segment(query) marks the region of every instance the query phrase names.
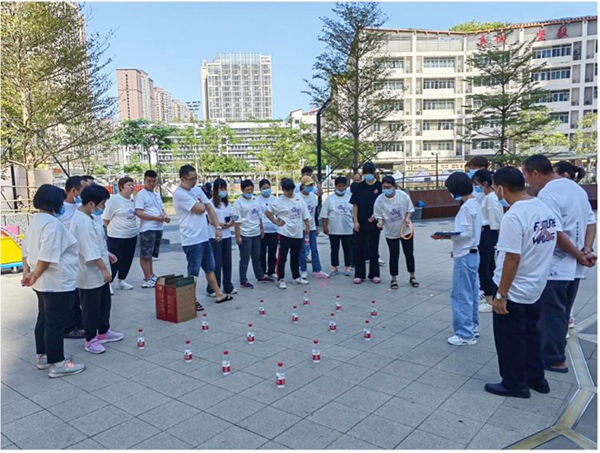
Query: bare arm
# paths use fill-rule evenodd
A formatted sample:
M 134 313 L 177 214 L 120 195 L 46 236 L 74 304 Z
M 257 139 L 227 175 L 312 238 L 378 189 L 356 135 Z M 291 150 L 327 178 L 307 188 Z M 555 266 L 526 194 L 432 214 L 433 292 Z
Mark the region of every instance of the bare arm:
M 585 244 L 584 251 L 592 252 L 593 250 L 593 245 L 596 237 L 597 231 L 597 227 L 595 223 L 593 224 L 588 224 L 586 229 L 585 240 Z
M 154 216 L 144 213 L 143 209 L 136 209 L 135 211 L 137 217 L 143 220 L 153 221 L 157 221 L 161 222 L 163 221 L 163 217 Z M 163 213 L 164 215 L 164 210 Z
M 305 231 L 307 235 L 307 237 L 310 233 L 310 223 L 308 219 L 306 219 L 304 220 L 305 226 Z
M 191 211 L 196 214 L 201 214 L 207 211 L 207 206 L 203 203 L 197 203 L 192 207 Z
M 585 265 L 589 265 L 588 260 L 584 252 L 580 250 L 573 244 L 568 236 L 563 232 L 557 232 L 557 246 L 563 250 L 568 253 L 577 260 L 580 264 Z M 587 237 L 587 230 L 586 235 Z
M 359 230 L 358 213 L 358 209 L 357 205 L 353 205 L 353 213 L 354 229 L 357 233 Z
M 23 275 L 21 283 L 24 286 L 32 286 L 39 278 L 50 265 L 51 263 L 49 262 L 38 260 L 35 269 L 31 272 L 27 264 L 27 272 L 25 266 L 25 262 L 23 268 Z
M 215 239 L 216 241 L 220 241 L 222 237 L 222 233 L 219 220 L 215 210 L 214 209 L 212 205 L 213 204 L 205 204 L 207 205 L 203 205 L 208 215 L 210 222 L 216 227 L 215 232 Z

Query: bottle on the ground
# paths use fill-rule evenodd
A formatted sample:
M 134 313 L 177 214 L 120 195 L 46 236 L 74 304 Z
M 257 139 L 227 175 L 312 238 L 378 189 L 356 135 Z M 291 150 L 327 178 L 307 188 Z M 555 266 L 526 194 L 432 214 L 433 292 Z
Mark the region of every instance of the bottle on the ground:
M 295 324 L 297 324 L 299 320 L 299 317 L 297 313 L 297 305 L 294 305 L 293 307 L 292 318 L 292 322 Z
M 378 313 L 378 311 L 376 305 L 376 301 L 374 300 L 372 300 L 371 304 L 371 317 L 373 318 L 377 317 Z
M 304 291 L 303 296 L 303 305 L 305 306 L 309 305 L 308 291 Z
M 279 361 L 276 376 L 276 382 L 277 388 L 284 388 L 286 383 L 285 372 L 284 373 L 283 363 Z
M 247 343 L 249 344 L 253 344 L 255 341 L 255 336 L 252 323 L 250 323 L 248 324 Z
M 260 299 L 259 304 L 259 315 L 264 316 L 266 315 L 266 311 L 264 303 L 264 299 Z
M 336 332 L 337 330 L 337 325 L 336 321 L 335 314 L 333 311 L 330 316 L 329 327 L 329 331 L 332 332 Z
M 201 328 L 203 332 L 207 332 L 209 329 L 209 324 L 207 319 L 207 315 L 205 312 L 202 316 L 202 319 Z
M 341 299 L 341 295 L 336 295 L 336 300 L 335 307 L 336 311 L 341 311 L 342 309 Z
M 229 352 L 228 350 L 224 350 L 222 362 L 222 371 L 223 375 L 227 375 L 230 374 L 231 370 L 231 364 L 229 356 Z
M 370 322 L 369 320 L 365 320 L 364 335 L 363 335 L 365 340 L 368 341 L 372 340 L 371 339 L 371 331 Z
M 138 349 L 143 350 L 145 347 L 145 340 L 143 334 L 143 329 L 139 327 L 138 332 L 137 341 L 137 345 Z
M 185 341 L 184 358 L 185 362 L 192 362 L 192 355 L 191 344 L 191 340 L 187 340 Z
M 320 361 L 321 356 L 319 347 L 318 344 L 319 342 L 316 338 L 313 342 L 312 357 L 313 362 L 315 363 L 319 363 Z

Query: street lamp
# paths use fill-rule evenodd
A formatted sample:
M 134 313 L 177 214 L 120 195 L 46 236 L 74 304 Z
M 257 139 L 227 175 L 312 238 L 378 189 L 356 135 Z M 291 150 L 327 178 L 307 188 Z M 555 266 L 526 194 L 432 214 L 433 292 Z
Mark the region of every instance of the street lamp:
M 435 154 L 436 178 L 436 189 L 440 188 L 439 187 L 439 173 L 438 169 L 439 157 L 439 152 L 436 152 Z
M 328 106 L 331 104 L 332 101 L 331 94 L 320 108 L 317 113 L 316 121 L 317 123 L 317 135 L 316 139 L 317 143 L 317 178 L 320 184 L 322 181 L 322 159 L 321 126 L 321 116 Z M 317 211 L 315 215 L 320 212 L 322 201 L 322 194 L 319 194 L 318 199 Z

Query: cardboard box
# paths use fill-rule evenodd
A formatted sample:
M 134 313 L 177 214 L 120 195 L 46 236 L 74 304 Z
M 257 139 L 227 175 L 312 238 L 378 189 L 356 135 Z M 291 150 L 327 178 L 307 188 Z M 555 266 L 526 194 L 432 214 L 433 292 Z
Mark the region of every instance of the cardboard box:
M 195 286 L 193 277 L 186 277 L 171 274 L 159 277 L 155 286 L 156 304 L 156 313 L 157 319 L 178 323 L 193 319 L 197 317 L 195 302 Z

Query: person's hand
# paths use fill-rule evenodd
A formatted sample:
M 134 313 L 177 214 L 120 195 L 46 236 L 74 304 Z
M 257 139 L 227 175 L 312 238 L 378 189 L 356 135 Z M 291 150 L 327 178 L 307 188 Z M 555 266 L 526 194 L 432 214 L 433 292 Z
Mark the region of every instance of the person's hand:
M 216 242 L 220 242 L 222 239 L 222 233 L 221 229 L 215 229 L 215 240 Z
M 375 219 L 374 215 L 372 216 L 368 219 L 368 222 L 372 223 L 376 220 Z
M 265 234 L 263 229 L 261 229 L 260 234 L 261 239 L 264 239 Z
M 354 222 L 354 231 L 356 231 L 358 233 L 360 229 L 360 226 L 358 222 Z
M 286 223 L 283 219 L 279 219 L 277 224 L 279 227 L 283 227 Z
M 22 286 L 27 287 L 31 287 L 37 280 L 37 276 L 35 276 L 33 272 L 29 272 L 25 274 L 24 274 L 21 281 Z
M 241 245 L 243 241 L 242 242 L 242 237 L 240 236 L 236 236 L 236 243 L 239 245 Z
M 497 299 L 493 298 L 492 304 L 493 312 L 499 315 L 502 315 L 510 313 L 507 309 L 507 301 L 501 301 Z
M 309 238 L 310 234 L 310 229 L 305 229 L 305 232 L 306 238 Z
M 434 234 L 433 235 L 432 233 L 431 238 L 435 240 L 439 240 L 448 239 L 448 237 L 446 236 Z
M 382 220 L 380 219 L 379 221 L 378 219 L 377 226 L 379 229 L 383 229 L 384 224 Z
M 104 282 L 106 283 L 110 283 L 112 279 L 112 277 L 111 272 L 107 269 L 106 268 L 102 270 L 102 274 Z
M 329 229 L 328 225 L 323 225 L 323 233 L 327 235 L 329 235 Z
M 168 224 L 168 222 L 169 224 L 171 220 L 168 216 L 164 216 L 163 221 L 164 219 L 164 222 Z
M 118 259 L 115 255 L 109 252 L 108 254 L 109 260 L 110 263 L 113 264 L 117 263 Z
M 593 249 L 589 247 L 583 247 L 582 251 L 588 263 L 588 267 L 591 267 L 595 265 L 597 260 L 597 256 L 593 253 Z

